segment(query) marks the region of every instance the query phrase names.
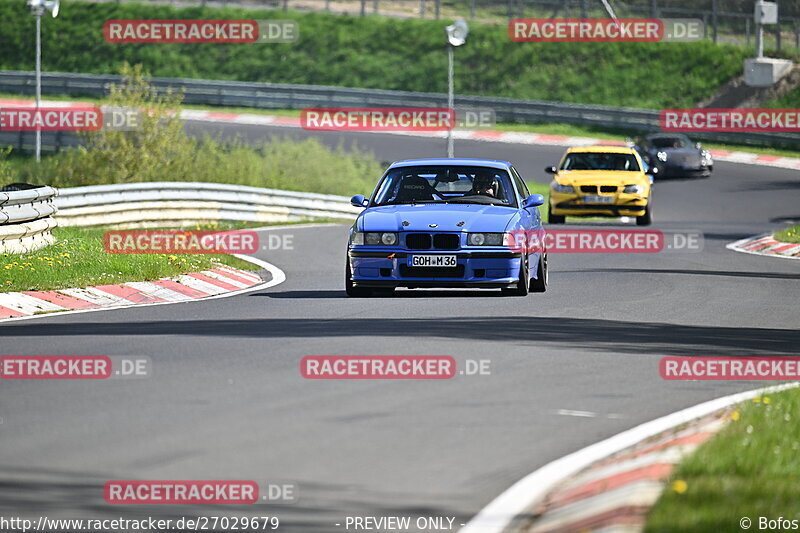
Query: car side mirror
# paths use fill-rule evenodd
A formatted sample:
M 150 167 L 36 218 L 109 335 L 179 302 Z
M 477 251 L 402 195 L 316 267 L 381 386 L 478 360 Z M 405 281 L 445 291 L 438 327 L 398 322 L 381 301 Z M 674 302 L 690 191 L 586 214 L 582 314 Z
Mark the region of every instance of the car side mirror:
M 540 206 L 544 204 L 544 196 L 540 194 L 533 194 L 524 199 L 522 205 L 524 209 L 527 209 Z
M 368 201 L 366 197 L 361 194 L 359 194 L 352 197 L 350 201 L 353 206 L 362 208 L 367 207 Z
M 557 170 L 555 166 L 547 166 L 549 167 L 545 167 L 545 172 L 552 174 L 556 174 L 557 172 Z

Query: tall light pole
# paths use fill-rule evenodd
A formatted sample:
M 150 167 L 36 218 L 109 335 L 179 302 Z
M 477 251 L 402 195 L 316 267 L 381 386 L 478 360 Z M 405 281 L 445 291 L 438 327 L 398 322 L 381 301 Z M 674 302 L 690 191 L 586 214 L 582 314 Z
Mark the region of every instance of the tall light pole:
M 445 28 L 448 40 L 448 108 L 454 111 L 454 48 L 465 44 L 468 33 L 468 24 L 463 20 L 458 20 L 453 24 Z M 454 152 L 452 128 L 448 129 L 447 144 L 447 154 L 448 158 L 454 158 Z
M 39 112 L 41 97 L 41 17 L 46 10 L 50 11 L 53 18 L 57 17 L 59 10 L 59 0 L 28 0 L 27 4 L 36 18 L 36 101 L 35 105 L 37 117 Z M 41 158 L 41 128 L 37 119 L 35 157 L 36 161 L 39 162 Z

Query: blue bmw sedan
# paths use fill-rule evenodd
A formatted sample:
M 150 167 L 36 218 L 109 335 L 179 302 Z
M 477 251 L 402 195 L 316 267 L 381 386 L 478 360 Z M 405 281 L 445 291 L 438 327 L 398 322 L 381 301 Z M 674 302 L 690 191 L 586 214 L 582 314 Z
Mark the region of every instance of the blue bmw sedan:
M 345 277 L 346 292 L 350 296 L 390 295 L 396 287 L 419 288 L 500 288 L 504 294 L 524 296 L 531 292 L 544 292 L 548 284 L 546 249 L 514 246 L 514 237 L 534 233 L 542 235 L 544 231 L 538 207 L 544 203 L 543 195 L 529 193 L 524 181 L 510 162 L 472 159 L 421 159 L 395 162 L 385 172 L 371 196 L 356 195 L 350 200 L 353 205 L 364 208 L 350 230 Z

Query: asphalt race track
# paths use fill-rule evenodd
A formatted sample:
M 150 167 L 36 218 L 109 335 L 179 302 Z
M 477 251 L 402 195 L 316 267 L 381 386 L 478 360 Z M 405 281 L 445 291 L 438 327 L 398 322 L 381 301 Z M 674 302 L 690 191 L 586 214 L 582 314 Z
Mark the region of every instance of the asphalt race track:
M 261 253 L 259 257 L 283 269 L 288 279 L 277 287 L 225 299 L 44 318 L 0 324 L 0 353 L 19 355 L 146 355 L 152 358 L 154 375 L 148 379 L 84 381 L 4 381 L 0 389 L 0 515 L 84 518 L 202 515 L 278 515 L 282 532 L 342 532 L 345 516 L 454 516 L 461 525 L 519 478 L 554 459 L 636 425 L 702 401 L 763 385 L 759 382 L 666 382 L 659 377 L 658 360 L 664 355 L 796 355 L 800 339 L 798 309 L 800 262 L 758 257 L 725 250 L 726 243 L 800 219 L 800 177 L 796 171 L 718 162 L 710 180 L 656 182 L 654 213 L 656 230 L 702 230 L 706 240 L 700 253 L 618 254 L 550 254 L 550 290 L 524 298 L 501 298 L 498 291 L 401 291 L 389 299 L 347 299 L 342 291 L 347 225 L 272 230 L 294 236 L 294 249 Z M 297 484 L 300 499 L 294 504 L 235 507 L 112 506 L 103 502 L 102 483 L 116 479 L 251 479 L 258 482 L 285 481 Z M 463 369 L 465 360 L 490 359 L 491 375 L 427 381 L 347 381 L 302 379 L 298 364 L 304 355 L 452 355 Z M 557 163 L 562 148 L 456 141 L 456 156 L 510 159 L 527 179 L 545 181 L 544 166 Z M 445 141 L 393 135 L 345 135 L 383 160 L 443 155 Z M 189 126 L 254 140 L 274 134 L 300 137 L 311 134 L 294 129 L 196 124 Z M 342 134 L 314 134 L 335 147 Z

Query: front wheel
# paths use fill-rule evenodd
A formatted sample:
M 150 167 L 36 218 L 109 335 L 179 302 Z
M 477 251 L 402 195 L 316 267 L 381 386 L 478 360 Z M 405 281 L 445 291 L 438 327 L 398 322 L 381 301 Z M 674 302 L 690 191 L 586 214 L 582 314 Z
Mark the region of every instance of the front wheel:
M 565 216 L 561 215 L 554 215 L 552 212 L 552 206 L 548 204 L 548 219 L 549 223 L 554 224 L 563 224 L 565 221 Z
M 652 210 L 650 205 L 648 204 L 643 215 L 636 217 L 636 224 L 639 226 L 644 226 L 652 224 Z
M 368 288 L 359 287 L 355 287 L 352 280 L 350 265 L 348 260 L 346 264 L 345 281 L 345 286 L 346 294 L 350 297 L 369 297 L 372 295 L 372 291 Z
M 540 293 L 546 291 L 549 279 L 549 274 L 546 254 L 541 254 L 539 259 L 537 271 L 537 278 L 530 280 L 529 288 L 530 292 Z
M 528 268 L 528 262 L 527 257 L 523 256 L 521 259 L 521 263 L 518 281 L 515 288 L 507 289 L 501 289 L 501 291 L 504 295 L 513 296 L 527 296 L 529 291 Z

